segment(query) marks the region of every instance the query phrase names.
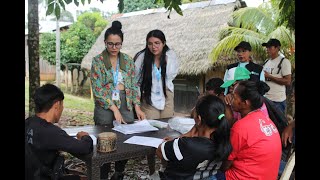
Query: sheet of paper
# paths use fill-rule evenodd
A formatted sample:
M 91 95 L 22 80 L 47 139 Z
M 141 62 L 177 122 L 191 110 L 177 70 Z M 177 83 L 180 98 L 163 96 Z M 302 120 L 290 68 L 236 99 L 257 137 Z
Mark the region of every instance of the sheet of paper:
M 89 136 L 91 137 L 93 141 L 93 145 L 96 145 L 97 143 L 97 138 L 93 135 L 90 134 Z M 68 134 L 68 135 L 73 137 L 77 139 L 76 135 L 78 134 L 76 133 L 72 133 Z
M 151 137 L 138 136 L 134 136 L 130 138 L 125 141 L 124 142 L 124 143 L 133 144 L 148 146 L 149 146 L 153 147 L 158 148 L 158 147 L 163 141 L 163 139 Z
M 159 128 L 165 128 L 169 125 L 167 124 L 169 123 L 161 121 L 157 120 L 155 120 L 151 119 L 147 121 L 153 126 Z
M 92 138 L 93 142 L 93 145 L 96 145 L 97 143 L 97 138 L 93 135 L 88 135 Z
M 70 133 L 67 135 L 74 137 L 76 137 L 77 133 Z
M 115 122 L 114 121 L 114 126 L 113 130 L 120 132 L 124 134 L 130 134 L 146 132 L 151 131 L 156 131 L 159 129 L 154 127 L 146 120 L 142 120 L 140 121 L 136 121 L 132 124 L 119 124 Z

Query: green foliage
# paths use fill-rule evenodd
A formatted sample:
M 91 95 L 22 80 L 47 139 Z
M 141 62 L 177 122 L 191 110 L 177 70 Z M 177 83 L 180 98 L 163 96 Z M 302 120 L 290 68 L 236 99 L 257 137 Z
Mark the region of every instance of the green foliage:
M 61 6 L 64 10 L 65 4 L 68 4 L 72 2 L 72 0 L 48 0 L 48 8 L 46 14 L 47 15 L 52 15 L 50 14 L 54 13 L 58 20 L 60 17 L 60 12 Z M 181 8 L 179 6 L 182 2 L 184 0 L 164 0 L 165 7 L 169 12 L 168 18 L 170 18 L 170 15 L 173 8 L 178 14 L 183 15 Z M 126 7 L 125 2 L 125 0 L 118 0 L 118 8 L 120 13 L 124 12 L 124 8 Z M 153 4 L 159 5 L 159 2 L 161 5 L 162 0 L 152 0 Z M 77 6 L 79 6 L 79 0 L 73 0 L 74 4 Z M 81 0 L 81 2 L 84 6 L 85 4 L 86 0 Z M 88 4 L 90 4 L 91 0 L 88 0 Z M 104 0 L 99 0 L 103 3 Z M 150 0 L 147 2 L 151 2 L 151 0 Z M 127 1 L 130 2 L 129 0 Z M 145 0 L 141 0 L 143 1 Z M 189 0 L 191 1 L 193 0 Z
M 40 35 L 40 43 L 39 41 L 40 49 L 40 55 L 43 59 L 48 61 L 51 65 L 55 64 L 56 58 L 55 60 L 56 54 L 56 34 L 54 33 L 44 33 Z
M 119 0 L 118 6 L 118 10 L 121 12 L 123 12 L 124 8 L 124 0 Z
M 242 8 L 233 12 L 231 22 L 228 23 L 229 27 L 223 28 L 219 33 L 219 37 L 220 41 L 214 47 L 209 56 L 212 62 L 216 62 L 219 58 L 223 58 L 227 57 L 231 58 L 235 58 L 234 50 L 233 49 L 236 45 L 242 41 L 246 41 L 250 43 L 252 47 L 251 55 L 252 55 L 254 60 L 262 62 L 267 58 L 265 47 L 260 46 L 263 42 L 267 42 L 271 38 L 277 38 L 281 43 L 281 51 L 289 60 L 294 61 L 294 55 L 295 37 L 293 32 L 292 32 L 284 26 L 277 23 L 277 20 L 281 14 L 278 7 L 278 4 L 270 3 L 264 3 L 257 8 L 250 7 Z
M 275 22 L 270 15 L 262 9 L 251 7 L 245 7 L 247 8 L 242 8 L 238 10 L 233 13 L 233 26 L 242 28 L 266 34 L 269 34 L 276 26 Z
M 126 13 L 136 11 L 147 10 L 145 9 L 159 8 L 164 6 L 163 0 L 159 0 L 157 3 L 159 4 L 155 4 L 152 0 L 124 0 L 124 8 L 123 12 Z
M 94 33 L 95 37 L 98 37 L 105 27 L 107 26 L 108 22 L 102 17 L 100 12 L 83 12 L 77 19 L 77 21 L 83 24 L 87 27 L 91 29 Z
M 278 0 L 279 2 L 280 15 L 278 20 L 278 24 L 281 25 L 283 24 L 285 26 L 289 29 L 293 31 L 295 30 L 295 0 Z
M 78 22 L 72 25 L 69 30 L 65 32 L 61 32 L 60 46 L 60 50 L 61 54 L 60 56 L 61 64 L 70 63 L 81 63 L 82 59 L 88 52 L 91 47 L 94 43 L 96 39 L 92 31 L 83 24 Z M 45 33 L 40 36 L 40 54 L 43 59 L 47 60 L 50 64 L 55 65 L 56 59 L 56 37 L 55 33 Z
M 63 33 L 63 37 L 62 40 L 64 43 L 62 47 L 61 45 L 61 61 L 67 63 L 81 63 L 81 62 L 83 58 L 88 52 L 91 47 L 94 43 L 96 39 L 92 31 L 84 25 L 83 24 L 78 22 L 78 23 L 72 25 L 69 30 Z

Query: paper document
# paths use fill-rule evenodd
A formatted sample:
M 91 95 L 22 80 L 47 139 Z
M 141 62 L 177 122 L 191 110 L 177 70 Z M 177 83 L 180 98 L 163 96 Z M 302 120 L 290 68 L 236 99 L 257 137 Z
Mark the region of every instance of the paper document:
M 150 137 L 138 136 L 134 136 L 130 138 L 125 141 L 124 142 L 124 143 L 133 144 L 148 146 L 149 146 L 153 147 L 158 148 L 158 147 L 163 141 L 163 139 Z
M 114 121 L 114 126 L 113 130 L 120 132 L 124 134 L 130 134 L 146 132 L 152 131 L 156 131 L 159 129 L 154 127 L 146 120 L 142 120 L 140 121 L 136 121 L 132 124 L 120 124 Z
M 97 143 L 97 138 L 93 135 L 88 135 L 92 138 L 93 142 L 93 145 L 96 145 Z M 73 137 L 77 139 L 76 135 L 78 134 L 76 133 L 72 133 L 68 134 L 68 135 Z
M 93 145 L 96 145 L 97 143 L 97 138 L 93 135 L 88 135 L 92 138 L 93 142 Z
M 153 126 L 159 128 L 166 128 L 168 125 L 168 123 L 157 120 L 148 120 L 149 123 Z

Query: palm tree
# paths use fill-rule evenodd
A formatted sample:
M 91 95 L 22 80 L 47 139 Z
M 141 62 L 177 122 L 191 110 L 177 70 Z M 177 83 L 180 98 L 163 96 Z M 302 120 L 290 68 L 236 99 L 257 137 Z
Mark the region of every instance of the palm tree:
M 276 6 L 280 6 L 279 7 L 280 12 L 278 20 L 278 24 L 282 24 L 286 26 L 289 29 L 293 31 L 295 31 L 295 0 L 272 0 L 270 1 L 276 5 Z
M 252 56 L 254 60 L 261 63 L 267 58 L 265 48 L 260 45 L 265 42 L 266 42 L 271 38 L 275 38 L 279 39 L 282 45 L 282 53 L 289 59 L 294 63 L 294 47 L 295 43 L 294 38 L 294 34 L 289 29 L 282 25 L 279 25 L 275 19 L 278 19 L 279 15 L 279 8 L 274 4 L 268 3 L 264 3 L 257 8 L 251 7 L 242 8 L 233 12 L 232 19 L 229 23 L 229 27 L 222 29 L 219 34 L 219 41 L 210 54 L 209 58 L 212 59 L 212 62 L 216 62 L 220 58 L 227 57 L 231 58 L 235 58 L 234 50 L 233 49 L 236 45 L 242 41 L 246 41 L 250 43 L 252 47 Z

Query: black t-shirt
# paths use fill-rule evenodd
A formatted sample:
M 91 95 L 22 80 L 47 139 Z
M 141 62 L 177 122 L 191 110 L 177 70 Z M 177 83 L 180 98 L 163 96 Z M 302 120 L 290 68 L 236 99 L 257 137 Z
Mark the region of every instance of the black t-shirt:
M 67 152 L 75 156 L 92 153 L 93 147 L 93 142 L 90 136 L 83 136 L 81 140 L 77 140 L 77 139 L 68 135 L 63 129 L 36 116 L 29 118 L 25 120 L 25 137 L 27 142 L 33 153 L 39 160 L 43 165 L 52 168 L 54 161 L 59 154 L 59 151 Z M 30 159 L 27 154 L 25 158 L 26 166 L 31 166 L 34 168 L 26 167 L 26 171 L 33 171 L 31 172 L 25 172 L 30 175 L 34 173 L 38 167 L 35 167 Z
M 165 142 L 161 147 L 163 157 L 168 163 L 166 169 L 164 173 L 166 179 L 182 179 L 184 180 L 199 179 L 213 175 L 217 172 L 217 169 L 221 167 L 221 162 L 214 162 L 213 156 L 213 152 L 215 149 L 215 143 L 210 139 L 203 137 L 181 137 L 183 138 L 178 138 L 172 141 Z

